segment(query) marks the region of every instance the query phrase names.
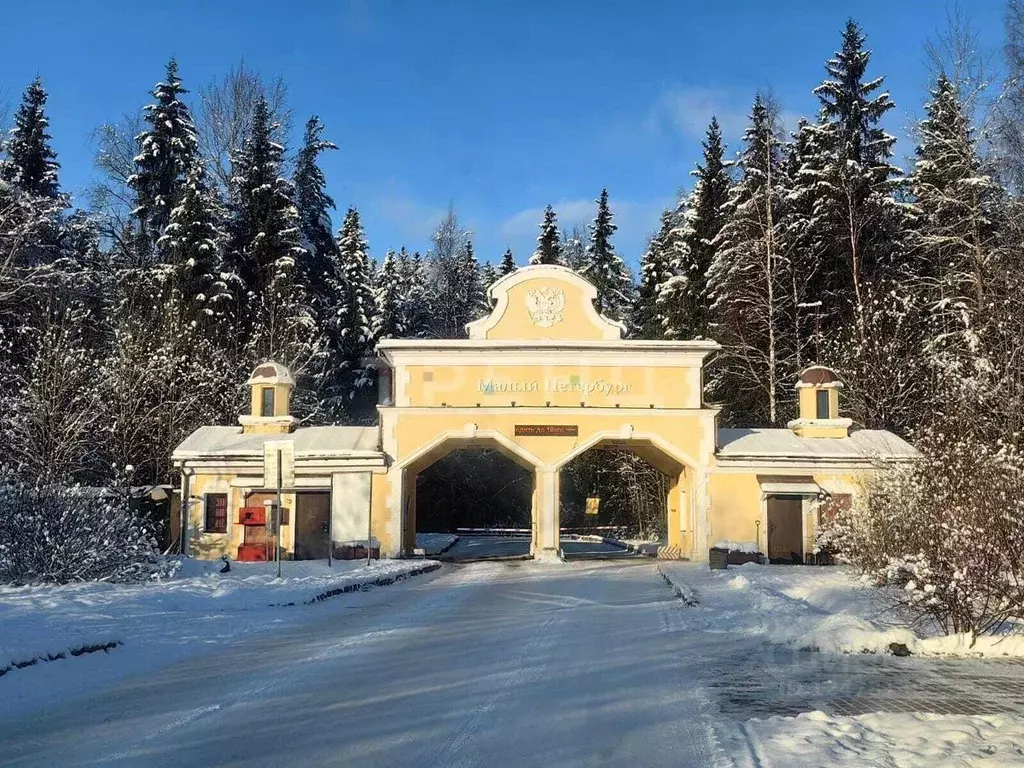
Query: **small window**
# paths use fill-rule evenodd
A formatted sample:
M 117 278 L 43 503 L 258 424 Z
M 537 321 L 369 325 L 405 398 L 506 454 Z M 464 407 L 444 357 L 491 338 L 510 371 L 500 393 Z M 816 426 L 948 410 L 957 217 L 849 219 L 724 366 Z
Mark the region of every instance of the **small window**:
M 227 494 L 215 493 L 217 494 L 206 494 L 205 499 L 205 531 L 209 533 L 227 533 Z
M 275 400 L 273 387 L 265 387 L 261 389 L 261 417 L 270 417 L 275 415 Z
M 830 419 L 830 414 L 829 394 L 828 390 L 816 390 L 816 419 Z

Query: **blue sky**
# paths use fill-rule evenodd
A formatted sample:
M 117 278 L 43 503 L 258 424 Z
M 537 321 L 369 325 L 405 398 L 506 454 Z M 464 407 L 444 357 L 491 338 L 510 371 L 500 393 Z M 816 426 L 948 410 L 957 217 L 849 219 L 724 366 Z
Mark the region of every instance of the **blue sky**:
M 770 87 L 789 115 L 813 114 L 817 104 L 810 91 L 823 77 L 823 63 L 839 45 L 841 27 L 851 13 L 862 24 L 874 53 L 870 73 L 883 75 L 897 105 L 886 127 L 902 136 L 920 109 L 928 77 L 922 43 L 944 25 L 946 7 L 938 0 L 924 0 L 651 2 L 558 1 L 524 2 L 359 0 L 287 3 L 246 0 L 153 2 L 51 0 L 19 3 L 3 11 L 4 45 L 0 47 L 0 92 L 15 98 L 38 72 L 49 90 L 51 123 L 65 189 L 79 195 L 93 179 L 91 134 L 97 126 L 144 105 L 170 54 L 177 56 L 185 86 L 194 90 L 241 60 L 268 76 L 282 75 L 288 82 L 298 132 L 309 113 L 319 114 L 340 150 L 323 158 L 330 190 L 341 209 L 354 203 L 363 214 L 373 254 L 380 256 L 387 247 L 425 249 L 433 226 L 451 200 L 475 236 L 480 259 L 496 261 L 508 246 L 522 263 L 533 249 L 542 207 L 551 202 L 565 225 L 590 220 L 596 194 L 607 185 L 619 227 L 617 247 L 634 264 L 663 207 L 674 202 L 700 152 L 699 141 L 712 112 L 718 114 L 733 152 L 755 91 Z M 976 0 L 966 5 L 983 48 L 996 52 L 1002 41 L 1002 1 Z M 912 149 L 901 140 L 901 157 Z

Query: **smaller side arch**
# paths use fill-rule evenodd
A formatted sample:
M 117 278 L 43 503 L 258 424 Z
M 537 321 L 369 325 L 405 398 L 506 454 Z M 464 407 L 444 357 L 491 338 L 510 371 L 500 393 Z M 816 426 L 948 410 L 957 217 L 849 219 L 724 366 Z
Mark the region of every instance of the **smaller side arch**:
M 594 433 L 590 438 L 575 447 L 559 459 L 554 468 L 558 472 L 566 466 L 570 461 L 603 442 L 630 443 L 648 443 L 675 460 L 691 471 L 696 471 L 701 466 L 693 458 L 656 434 L 644 432 L 635 432 L 631 428 L 627 431 L 617 430 L 606 430 Z

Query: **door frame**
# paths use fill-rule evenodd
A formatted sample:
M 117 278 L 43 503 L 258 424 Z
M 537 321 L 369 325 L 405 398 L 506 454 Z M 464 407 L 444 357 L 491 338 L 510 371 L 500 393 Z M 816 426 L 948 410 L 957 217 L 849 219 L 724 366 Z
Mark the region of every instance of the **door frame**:
M 767 561 L 768 558 L 768 500 L 770 496 L 799 496 L 801 500 L 801 560 L 806 563 L 808 553 L 806 549 L 807 543 L 807 523 L 812 503 L 816 497 L 806 494 L 795 493 L 783 494 L 762 492 L 760 504 L 761 535 L 764 539 L 764 547 L 762 551 Z M 761 550 L 761 544 L 759 540 L 757 545 Z

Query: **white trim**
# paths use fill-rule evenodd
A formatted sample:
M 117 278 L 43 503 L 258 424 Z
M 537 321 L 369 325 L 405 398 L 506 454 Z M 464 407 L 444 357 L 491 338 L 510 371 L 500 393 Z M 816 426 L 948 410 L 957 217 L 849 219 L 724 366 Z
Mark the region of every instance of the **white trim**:
M 761 482 L 760 485 L 762 493 L 777 495 L 789 495 L 816 496 L 824 491 L 816 482 L 793 482 L 789 483 L 781 480 L 774 482 Z

